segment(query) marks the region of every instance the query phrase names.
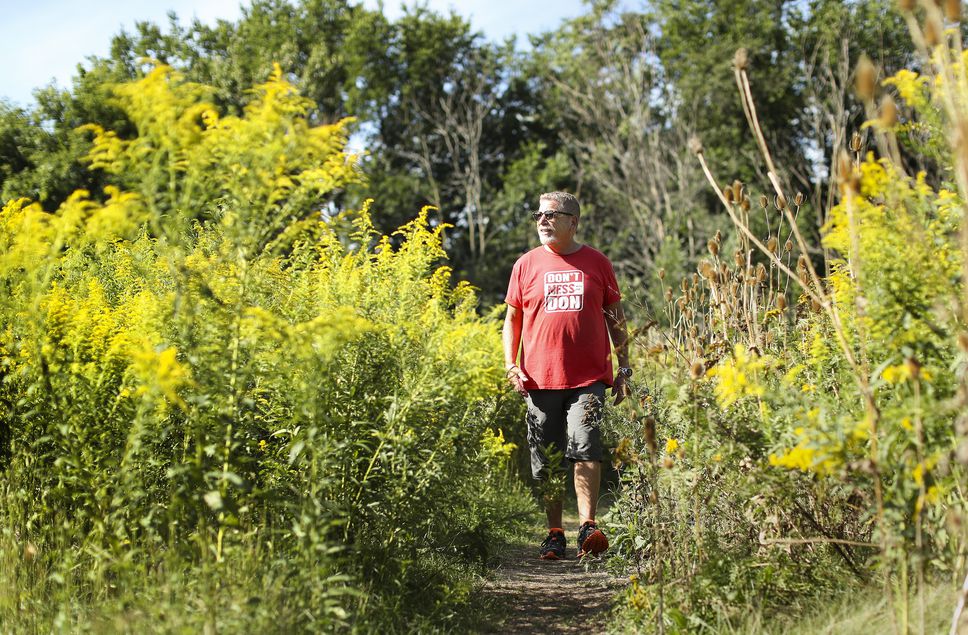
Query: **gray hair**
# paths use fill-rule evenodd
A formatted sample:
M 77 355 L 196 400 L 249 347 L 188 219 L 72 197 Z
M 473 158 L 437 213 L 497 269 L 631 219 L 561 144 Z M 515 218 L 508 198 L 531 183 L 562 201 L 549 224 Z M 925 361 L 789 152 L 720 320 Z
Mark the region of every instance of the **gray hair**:
M 551 200 L 559 203 L 563 212 L 572 214 L 576 217 L 580 217 L 580 205 L 578 199 L 573 195 L 569 193 L 560 191 L 553 191 L 555 192 L 544 193 L 540 195 L 539 200 Z

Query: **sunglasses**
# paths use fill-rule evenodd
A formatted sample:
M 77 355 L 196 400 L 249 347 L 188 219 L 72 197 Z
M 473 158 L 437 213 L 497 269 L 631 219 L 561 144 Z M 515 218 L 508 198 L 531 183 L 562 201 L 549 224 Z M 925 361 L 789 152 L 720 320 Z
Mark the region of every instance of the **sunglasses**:
M 544 212 L 538 211 L 530 213 L 534 221 L 538 222 L 543 218 L 553 221 L 556 217 L 560 215 L 569 216 L 573 216 L 575 215 L 566 212 L 553 210 Z

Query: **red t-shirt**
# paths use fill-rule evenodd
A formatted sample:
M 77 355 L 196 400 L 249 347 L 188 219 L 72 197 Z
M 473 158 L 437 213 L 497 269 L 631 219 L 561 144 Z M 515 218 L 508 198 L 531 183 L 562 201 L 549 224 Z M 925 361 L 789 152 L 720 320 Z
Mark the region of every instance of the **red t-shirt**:
M 525 384 L 525 389 L 566 389 L 582 387 L 601 381 L 609 385 L 613 383 L 611 348 L 603 308 L 621 299 L 613 267 L 605 255 L 584 244 L 573 254 L 560 255 L 543 246 L 534 249 L 522 256 L 514 265 L 505 302 L 523 311 L 521 368 L 530 379 Z

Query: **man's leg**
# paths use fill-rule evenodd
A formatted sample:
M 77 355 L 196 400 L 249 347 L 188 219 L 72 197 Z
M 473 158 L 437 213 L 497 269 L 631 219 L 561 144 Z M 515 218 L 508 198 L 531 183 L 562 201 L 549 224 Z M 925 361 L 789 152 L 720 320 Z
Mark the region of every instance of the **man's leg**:
M 550 390 L 531 390 L 527 397 L 527 430 L 533 478 L 537 481 L 545 507 L 549 532 L 540 549 L 541 559 L 556 559 L 564 557 L 566 544 L 562 526 L 562 516 L 561 485 L 565 482 L 561 475 L 565 434 L 563 402 L 564 391 Z
M 579 517 L 580 522 L 595 521 L 601 478 L 601 461 L 576 461 L 574 467 L 574 483 L 577 500 Z M 559 504 L 558 518 L 560 522 L 561 514 Z
M 549 530 L 550 528 L 562 528 L 562 511 L 563 507 L 561 499 L 555 501 L 551 500 L 545 501 L 545 507 L 548 525 Z
M 580 556 L 586 553 L 597 554 L 607 550 L 608 540 L 595 522 L 601 477 L 602 444 L 600 427 L 606 387 L 604 383 L 598 382 L 589 386 L 575 390 L 566 404 L 567 408 L 568 449 L 566 456 L 574 462 L 574 481 L 580 522 L 578 542 Z

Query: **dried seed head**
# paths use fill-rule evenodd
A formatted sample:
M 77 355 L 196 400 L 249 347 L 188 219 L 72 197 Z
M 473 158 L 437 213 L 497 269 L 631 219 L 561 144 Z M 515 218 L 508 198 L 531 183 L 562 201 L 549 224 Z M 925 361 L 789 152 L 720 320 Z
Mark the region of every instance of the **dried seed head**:
M 769 203 L 769 201 L 766 195 L 761 195 L 759 200 L 760 206 L 764 209 L 768 207 Z
M 799 207 L 803 204 L 804 198 L 804 197 L 803 193 L 798 191 L 796 195 L 795 196 L 794 202 L 797 207 Z
M 784 244 L 784 249 L 787 253 L 788 252 L 792 251 L 793 247 L 793 243 L 792 240 L 788 239 Z
M 850 149 L 855 152 L 859 152 L 862 147 L 862 140 L 860 135 L 856 131 L 852 136 L 850 143 Z
M 803 254 L 801 254 L 798 259 L 798 263 L 797 265 L 798 269 L 805 271 L 808 269 L 808 261 L 807 257 Z
M 694 380 L 698 380 L 703 376 L 704 372 L 704 365 L 701 360 L 694 360 L 690 367 L 690 377 Z
M 880 119 L 881 125 L 888 127 L 892 127 L 897 124 L 898 118 L 898 112 L 896 104 L 892 96 L 890 95 L 885 95 L 882 99 L 880 105 Z
M 915 358 L 913 357 L 909 357 L 905 360 L 905 364 L 912 378 L 916 380 L 919 379 L 921 367 L 922 367 L 921 363 Z
M 767 250 L 771 253 L 776 253 L 777 247 L 777 238 L 771 235 L 767 242 Z
M 846 152 L 842 151 L 838 154 L 837 161 L 837 166 L 836 175 L 838 180 L 842 183 L 848 180 L 853 167 L 850 157 Z
M 963 332 L 958 335 L 958 344 L 963 352 L 968 352 L 968 333 Z
M 689 330 L 689 334 L 691 338 L 696 338 L 698 334 L 698 328 L 694 325 L 692 326 L 691 326 Z
M 734 200 L 733 197 L 733 192 L 731 187 L 726 187 L 723 191 L 723 195 L 727 202 L 727 203 L 732 204 Z
M 734 261 L 737 267 L 743 267 L 745 263 L 743 256 L 742 251 L 737 250 L 734 254 Z
M 675 462 L 672 456 L 666 455 L 663 459 L 662 466 L 666 469 L 670 469 L 674 467 Z
M 767 272 L 766 268 L 763 263 L 758 263 L 756 270 L 756 282 L 760 283 L 764 282 L 767 278 Z
M 664 280 L 666 273 L 664 268 L 660 268 L 657 274 L 660 280 Z
M 715 239 L 717 243 L 721 243 L 722 239 L 722 235 L 720 230 L 717 230 L 715 235 Z
M 718 255 L 719 247 L 719 241 L 711 239 L 707 243 L 707 247 L 711 255 L 715 257 Z
M 697 287 L 699 284 L 699 278 L 698 274 L 694 273 L 692 275 L 692 283 L 693 287 Z
M 698 271 L 702 277 L 707 279 L 711 279 L 715 272 L 711 264 L 707 261 L 704 260 L 699 263 L 698 267 Z
M 742 182 L 738 180 L 734 180 L 732 185 L 733 195 L 734 200 L 738 203 L 742 201 L 743 195 L 743 186 Z
M 959 22 L 961 19 L 961 0 L 945 0 L 944 5 L 944 10 L 946 19 L 951 22 Z
M 686 296 L 681 296 L 677 299 L 676 303 L 677 307 L 681 310 L 685 307 L 687 300 Z
M 782 211 L 786 208 L 787 204 L 785 198 L 781 196 L 776 195 L 773 202 L 776 209 Z
M 687 278 L 683 278 L 680 284 L 681 289 L 684 293 L 688 291 L 689 287 L 689 282 Z
M 784 295 L 778 295 L 776 299 L 776 306 L 778 310 L 783 311 L 787 305 L 787 301 Z
M 650 415 L 645 417 L 643 424 L 643 431 L 647 448 L 650 454 L 654 455 L 657 450 L 655 434 L 656 430 L 656 419 Z
M 924 40 L 928 47 L 933 48 L 937 46 L 941 43 L 943 28 L 936 16 L 930 11 L 923 27 Z
M 747 48 L 740 48 L 735 51 L 733 62 L 734 68 L 741 71 L 746 69 L 748 67 L 749 59 Z
M 671 302 L 673 293 L 671 288 L 667 288 L 665 292 L 665 298 L 667 302 Z
M 743 210 L 748 212 L 750 210 L 751 206 L 750 200 L 748 196 L 744 196 L 741 203 L 741 206 Z
M 693 154 L 699 155 L 703 153 L 703 148 L 702 144 L 700 140 L 697 136 L 691 136 L 687 143 L 688 150 Z
M 864 101 L 868 102 L 873 100 L 876 84 L 876 69 L 874 65 L 866 55 L 862 55 L 857 66 L 855 78 L 855 89 L 859 98 Z

